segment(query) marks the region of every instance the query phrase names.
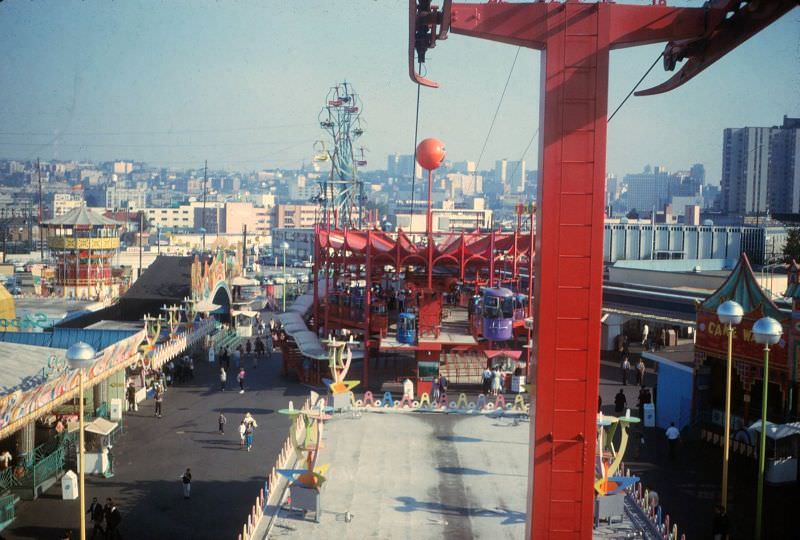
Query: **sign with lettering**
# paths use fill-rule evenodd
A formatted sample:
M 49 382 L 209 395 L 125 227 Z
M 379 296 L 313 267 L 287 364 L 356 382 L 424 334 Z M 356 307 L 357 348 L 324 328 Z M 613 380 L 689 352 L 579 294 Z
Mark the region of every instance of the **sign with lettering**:
M 697 331 L 696 348 L 719 358 L 727 358 L 727 330 L 726 325 L 720 323 L 715 313 L 697 311 Z M 760 367 L 763 365 L 764 347 L 755 341 L 752 331 L 753 325 L 757 319 L 757 314 L 748 314 L 739 325 L 734 326 L 733 343 L 733 356 L 737 360 Z M 779 342 L 770 348 L 770 371 L 774 370 L 788 372 L 788 337 L 784 334 Z M 788 328 L 784 323 L 784 333 Z

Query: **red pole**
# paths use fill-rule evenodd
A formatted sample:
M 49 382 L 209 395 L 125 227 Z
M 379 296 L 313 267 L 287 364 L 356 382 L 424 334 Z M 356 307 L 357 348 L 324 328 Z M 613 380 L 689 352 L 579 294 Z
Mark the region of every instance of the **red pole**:
M 489 288 L 493 287 L 494 281 L 494 275 L 495 243 L 495 232 L 492 228 L 490 231 L 490 255 L 489 259 L 490 263 L 489 270 L 489 275 L 488 284 Z
M 427 275 L 428 273 L 427 285 L 428 289 L 432 289 L 433 256 L 434 242 L 433 244 L 432 215 L 432 170 L 428 169 L 428 204 L 426 220 L 426 230 L 428 238 L 428 264 Z
M 365 388 L 367 388 L 368 382 L 368 372 L 370 333 L 370 315 L 372 275 L 372 256 L 371 233 L 368 229 L 367 234 L 366 256 L 365 267 L 366 273 L 365 280 L 364 315 L 364 348 L 365 352 L 363 362 L 363 383 Z

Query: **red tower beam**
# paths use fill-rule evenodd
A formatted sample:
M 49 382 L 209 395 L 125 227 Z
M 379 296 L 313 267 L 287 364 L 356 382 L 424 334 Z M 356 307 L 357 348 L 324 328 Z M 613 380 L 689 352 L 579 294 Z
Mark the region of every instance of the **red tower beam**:
M 713 38 L 732 2 L 715 0 L 704 8 L 674 8 L 663 5 L 640 6 L 609 3 L 550 2 L 522 3 L 454 4 L 446 0 L 441 11 L 428 0 L 410 0 L 409 71 L 417 84 L 439 85 L 416 74 L 414 52 L 424 62 L 424 52 L 449 32 L 546 51 L 542 63 L 543 104 L 540 119 L 539 186 L 535 253 L 536 297 L 534 369 L 531 373 L 531 446 L 526 537 L 537 540 L 547 538 L 590 538 L 592 533 L 594 463 L 602 297 L 602 263 L 609 56 L 611 49 L 668 41 L 698 43 L 697 47 L 723 54 L 752 34 L 741 37 L 728 30 L 729 42 L 721 44 Z

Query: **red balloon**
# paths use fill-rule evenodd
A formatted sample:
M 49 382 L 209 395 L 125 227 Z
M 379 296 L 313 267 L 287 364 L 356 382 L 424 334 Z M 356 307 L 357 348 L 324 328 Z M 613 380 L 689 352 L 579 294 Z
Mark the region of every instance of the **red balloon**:
M 439 168 L 446 157 L 446 150 L 443 142 L 434 138 L 427 138 L 420 142 L 417 148 L 417 161 L 420 166 L 427 170 L 433 170 Z

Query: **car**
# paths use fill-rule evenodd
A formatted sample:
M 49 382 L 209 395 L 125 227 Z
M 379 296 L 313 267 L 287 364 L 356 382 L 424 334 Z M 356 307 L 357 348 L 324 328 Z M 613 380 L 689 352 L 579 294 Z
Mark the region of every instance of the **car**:
M 313 262 L 311 261 L 306 261 L 303 263 L 303 267 L 308 268 L 313 268 Z

